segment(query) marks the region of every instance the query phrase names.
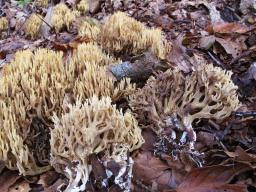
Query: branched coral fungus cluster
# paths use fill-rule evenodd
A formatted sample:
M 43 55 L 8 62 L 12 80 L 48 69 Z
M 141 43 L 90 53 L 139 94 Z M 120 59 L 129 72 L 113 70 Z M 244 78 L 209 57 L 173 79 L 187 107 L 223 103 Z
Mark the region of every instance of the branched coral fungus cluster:
M 115 108 L 117 107 L 111 104 L 111 99 L 108 97 L 104 97 L 99 101 L 97 97 L 93 97 L 82 104 L 78 102 L 69 108 L 69 112 L 65 114 L 59 119 L 56 115 L 54 118 L 54 128 L 51 134 L 51 151 L 52 159 L 51 157 L 52 164 L 55 168 L 55 169 L 65 173 L 70 180 L 69 186 L 67 187 L 66 191 L 70 191 L 76 186 L 80 189 L 77 191 L 85 191 L 85 186 L 90 174 L 91 169 L 88 162 L 89 155 L 105 151 L 109 151 L 114 144 L 127 144 L 129 152 L 139 148 L 143 142 L 143 138 L 141 136 L 141 131 L 137 124 L 137 123 L 130 113 L 123 113 Z M 118 156 L 123 153 L 121 149 L 120 151 L 116 151 L 115 155 Z M 74 168 L 79 171 L 73 172 Z M 79 185 L 80 179 L 82 182 L 80 186 Z
M 126 54 L 135 55 L 150 50 L 161 59 L 165 58 L 171 47 L 162 34 L 161 30 L 147 28 L 141 23 L 127 16 L 123 13 L 119 12 L 111 16 L 102 25 L 89 19 L 83 22 L 77 35 L 88 39 L 87 43 L 80 44 L 72 53 L 70 57 L 63 59 L 63 53 L 47 49 L 25 50 L 17 52 L 12 62 L 3 68 L 0 81 L 0 160 L 4 161 L 9 169 L 17 170 L 24 175 L 34 175 L 39 174 L 53 167 L 59 172 L 66 175 L 69 181 L 66 191 L 84 191 L 91 172 L 90 155 L 101 154 L 108 160 L 112 159 L 121 163 L 130 175 L 132 170 L 127 168 L 132 161 L 128 154 L 142 145 L 144 141 L 138 123 L 145 127 L 150 127 L 159 135 L 167 128 L 173 127 L 172 116 L 177 117 L 180 121 L 180 128 L 190 135 L 190 141 L 194 142 L 196 138 L 192 126 L 195 121 L 204 118 L 211 118 L 221 120 L 230 115 L 239 105 L 236 93 L 237 88 L 230 79 L 231 73 L 210 65 L 202 66 L 187 76 L 176 70 L 168 70 L 150 78 L 142 89 L 136 90 L 135 85 L 127 77 L 118 81 L 107 70 L 108 65 L 116 65 L 122 61 L 110 55 Z M 54 7 L 51 24 L 56 31 L 60 31 L 64 27 L 69 28 L 78 13 L 69 9 L 65 4 L 59 4 Z M 42 20 L 40 15 L 32 14 L 25 24 L 26 35 L 35 38 L 38 34 Z M 126 184 L 121 178 L 125 172 L 121 172 L 114 181 L 125 191 L 130 191 L 127 183 L 131 182 L 131 176 L 128 176 Z M 129 98 L 130 105 L 133 113 L 128 110 L 124 112 L 115 105 L 122 100 Z M 86 2 L 81 0 L 78 8 L 84 11 L 88 8 Z M 37 1 L 44 3 L 49 1 Z
M 170 50 L 170 45 L 164 38 L 162 33 L 160 29 L 150 29 L 146 27 L 141 23 L 130 17 L 127 17 L 123 12 L 118 12 L 111 16 L 106 22 L 103 26 L 100 35 L 100 41 L 104 47 L 108 50 L 112 52 L 127 52 L 138 53 L 148 48 L 152 49 L 153 53 L 159 57 L 163 59 Z
M 5 161 L 8 167 L 12 169 L 19 169 L 20 173 L 27 175 L 34 175 L 46 170 L 38 165 L 43 163 L 38 161 L 39 154 L 32 154 L 29 146 L 34 147 L 25 143 L 30 143 L 28 136 L 33 129 L 35 120 L 38 119 L 47 127 L 52 127 L 51 120 L 53 113 L 60 115 L 64 112 L 65 104 L 67 100 L 71 101 L 79 98 L 84 100 L 94 95 L 99 97 L 110 96 L 115 100 L 134 90 L 134 86 L 130 84 L 129 80 L 125 79 L 119 83 L 115 83 L 113 79 L 106 75 L 106 71 L 104 66 L 99 66 L 112 61 L 100 48 L 92 44 L 81 44 L 78 48 L 78 53 L 81 48 L 85 51 L 82 56 L 84 62 L 79 63 L 71 59 L 67 64 L 63 63 L 62 53 L 52 51 L 45 49 L 40 49 L 34 52 L 28 50 L 17 52 L 14 60 L 3 69 L 0 81 L 1 88 L 0 93 L 1 98 L 0 102 L 1 110 L 0 118 L 1 124 L 1 133 L 2 137 L 7 136 L 2 140 L 4 142 L 1 148 L 1 159 Z M 48 157 L 46 152 L 43 162 L 47 164 Z M 94 62 L 90 50 L 94 50 Z M 39 134 L 35 132 L 32 138 Z M 78 54 L 74 53 L 74 59 Z M 44 149 L 37 149 L 41 151 Z
M 137 91 L 130 99 L 131 100 L 130 104 L 140 124 L 153 129 L 157 134 L 161 134 L 166 128 L 181 129 L 185 131 L 183 136 L 180 143 L 184 143 L 187 135 L 191 145 L 197 139 L 192 127 L 193 122 L 203 119 L 211 119 L 222 120 L 228 116 L 239 107 L 239 101 L 236 94 L 237 88 L 233 83 L 231 79 L 232 72 L 228 71 L 225 71 L 218 67 L 214 67 L 213 65 L 205 65 L 203 66 L 199 66 L 192 74 L 185 77 L 179 70 L 168 70 L 165 72 L 160 74 L 156 77 L 151 77 L 143 88 Z M 173 121 L 174 117 L 181 121 L 179 126 Z M 172 134 L 173 139 L 177 139 L 174 131 Z
M 129 112 L 124 113 L 111 104 L 119 101 L 118 100 L 126 97 L 135 91 L 135 87 L 128 78 L 117 82 L 107 71 L 106 65 L 113 64 L 121 61 L 105 53 L 103 49 L 95 43 L 85 43 L 79 45 L 70 58 L 64 61 L 62 52 L 57 52 L 46 49 L 39 49 L 35 51 L 27 50 L 17 52 L 12 62 L 3 68 L 0 80 L 1 89 L 0 92 L 0 135 L 1 139 L 0 152 L 0 159 L 5 162 L 6 166 L 10 169 L 17 170 L 24 175 L 34 175 L 39 174 L 50 169 L 50 165 L 54 165 L 56 169 L 69 177 L 70 181 L 67 191 L 71 189 L 83 189 L 88 179 L 90 166 L 88 161 L 89 155 L 109 150 L 113 150 L 113 146 L 126 145 L 129 152 L 138 148 L 143 144 L 143 139 L 139 128 L 137 122 Z M 63 166 L 63 157 L 67 162 L 62 170 L 57 168 Z M 76 125 L 76 129 L 70 130 L 72 124 Z M 35 25 L 26 24 L 28 28 Z M 83 155 L 83 161 L 81 161 L 81 155 Z M 81 166 L 76 165 L 77 161 Z M 81 180 L 82 184 L 76 180 Z M 84 176 L 79 177 L 80 173 Z M 48 141 L 51 137 L 51 143 Z M 119 150 L 118 146 L 115 151 Z M 72 119 L 68 118 L 72 115 Z
M 148 49 L 149 49 L 156 55 L 163 60 L 171 49 L 171 45 L 166 40 L 160 29 L 152 29 L 147 27 L 141 23 L 121 12 L 117 12 L 108 18 L 106 22 L 102 25 L 92 19 L 88 18 L 83 21 L 78 31 L 78 35 L 87 39 L 92 42 L 96 42 L 102 46 L 105 50 L 114 54 L 119 53 L 138 54 Z M 58 32 L 65 28 L 69 29 L 71 27 L 72 23 L 80 14 L 77 10 L 72 10 L 68 8 L 65 4 L 61 3 L 53 7 L 53 13 L 50 24 L 54 29 Z M 25 31 L 26 35 L 33 38 L 37 36 L 42 22 L 41 15 L 34 14 L 26 21 Z M 83 1 L 79 2 L 82 3 Z

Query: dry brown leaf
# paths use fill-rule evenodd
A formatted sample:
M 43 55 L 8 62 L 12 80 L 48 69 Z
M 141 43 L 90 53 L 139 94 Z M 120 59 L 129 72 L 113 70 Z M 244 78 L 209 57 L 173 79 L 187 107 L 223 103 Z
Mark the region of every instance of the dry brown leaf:
M 249 153 L 244 150 L 244 149 L 239 146 L 237 146 L 235 152 L 233 152 L 225 151 L 225 152 L 228 156 L 232 158 L 236 161 L 244 163 L 256 163 L 256 155 L 254 154 Z
M 186 52 L 186 48 L 182 45 L 183 37 L 184 37 L 183 35 L 179 35 L 175 41 L 173 43 L 173 47 L 169 54 L 167 56 L 167 60 L 171 63 L 178 67 L 180 70 L 185 72 L 186 73 L 190 72 L 192 67 L 192 65 L 189 60 L 189 57 Z
M 0 191 L 3 192 L 7 192 L 12 185 L 21 177 L 16 171 L 4 170 L 2 174 L 1 172 L 0 179 Z
M 199 47 L 206 50 L 210 49 L 215 42 L 216 39 L 215 36 L 211 35 L 212 36 L 205 36 L 200 38 L 199 43 Z
M 243 51 L 244 49 L 245 51 L 246 45 L 243 43 L 245 42 L 241 42 L 235 41 L 230 38 L 222 39 L 224 38 L 216 38 L 216 41 L 224 48 L 227 53 L 232 55 L 233 58 L 235 58 L 239 56 Z
M 151 186 L 157 191 L 161 191 L 164 189 L 172 188 L 176 187 L 179 183 L 181 178 L 180 179 L 180 175 L 176 172 L 173 172 L 169 166 L 163 161 L 156 157 L 150 152 L 142 152 L 134 159 L 134 163 L 133 174 L 135 180 L 138 180 L 144 183 L 149 186 Z
M 22 181 L 16 183 L 9 188 L 8 192 L 18 192 L 16 191 L 21 192 L 30 192 L 31 188 L 29 184 L 26 180 L 22 180 Z
M 41 175 L 40 174 L 40 178 L 38 182 L 37 183 L 37 184 L 41 184 L 43 188 L 45 188 L 49 187 L 54 184 L 54 182 L 58 179 L 59 175 L 57 172 L 53 171 L 49 171 L 45 173 Z
M 226 33 L 224 34 L 237 33 L 242 34 L 248 32 L 250 29 L 248 27 L 235 22 L 230 23 L 224 22 L 220 22 L 213 24 L 213 27 L 212 25 L 213 32 L 218 33 Z
M 241 184 L 228 184 L 228 182 L 230 182 L 234 176 L 238 174 L 247 169 L 249 168 L 241 164 L 237 166 L 233 165 L 226 166 L 222 165 L 216 165 L 218 166 L 214 166 L 196 169 L 192 170 L 186 177 L 182 183 L 178 186 L 176 190 L 168 190 L 165 192 L 246 192 L 247 190 L 245 185 Z

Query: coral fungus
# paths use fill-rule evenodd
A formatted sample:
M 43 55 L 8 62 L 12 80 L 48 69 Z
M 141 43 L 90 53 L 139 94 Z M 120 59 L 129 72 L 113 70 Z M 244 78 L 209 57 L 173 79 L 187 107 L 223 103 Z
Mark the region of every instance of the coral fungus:
M 53 9 L 53 13 L 51 21 L 52 26 L 54 27 L 57 32 L 61 30 L 62 28 L 67 27 L 65 28 L 69 29 L 72 23 L 79 14 L 79 13 L 75 11 L 71 11 L 64 3 L 59 3 L 61 4 L 57 4 Z
M 35 38 L 38 34 L 42 23 L 42 19 L 40 15 L 38 14 L 31 14 L 31 15 L 27 20 L 25 24 L 25 32 L 26 36 L 28 36 L 32 38 Z
M 44 8 L 48 6 L 48 0 L 35 0 L 35 5 L 38 7 L 44 7 Z
M 89 9 L 89 4 L 88 0 L 80 0 L 80 1 L 77 5 L 78 12 L 79 11 L 82 13 L 86 13 Z
M 170 49 L 170 45 L 165 39 L 160 29 L 150 29 L 146 27 L 141 23 L 121 12 L 117 12 L 110 17 L 103 26 L 100 35 L 101 39 L 101 43 L 107 50 L 117 52 L 125 52 L 138 53 L 149 48 L 151 48 L 153 52 L 161 58 L 164 58 Z
M 93 20 L 88 18 L 87 20 L 82 23 L 78 31 L 78 35 L 81 37 L 84 37 L 92 41 L 97 42 L 100 31 L 100 27 L 98 23 L 97 22 Z
M 71 64 L 77 67 L 80 66 L 85 68 L 81 69 L 76 69 L 80 71 L 84 69 L 85 69 L 86 65 L 84 63 L 88 62 L 91 63 L 102 66 L 115 63 L 118 62 L 116 59 L 109 55 L 104 52 L 97 44 L 93 43 L 84 43 L 79 45 L 78 46 L 76 50 L 75 50 L 70 60 Z
M 144 141 L 141 135 L 141 131 L 132 115 L 127 112 L 123 114 L 122 111 L 117 110 L 115 105 L 111 105 L 111 99 L 108 97 L 103 97 L 100 101 L 95 95 L 92 98 L 87 100 L 82 104 L 78 102 L 74 105 L 69 107 L 69 113 L 63 114 L 61 118 L 54 116 L 53 120 L 54 122 L 54 129 L 51 130 L 51 163 L 57 171 L 65 174 L 69 179 L 69 184 L 66 189 L 66 191 L 76 190 L 77 191 L 84 191 L 91 169 L 89 161 L 89 155 L 104 152 L 108 153 L 111 147 L 115 144 L 126 144 L 130 152 L 140 147 Z M 123 148 L 116 148 L 114 155 L 116 160 L 119 155 L 123 153 Z
M 1 112 L 0 117 L 1 125 L 0 123 L 2 135 L 6 135 L 4 146 L 0 148 L 1 152 L 1 160 L 5 161 L 8 168 L 14 169 L 18 169 L 21 174 L 28 175 L 38 174 L 48 168 L 47 163 L 48 155 L 43 156 L 44 153 L 37 154 L 43 150 L 48 150 L 46 143 L 45 149 L 36 149 L 37 153 L 32 155 L 31 151 L 34 150 L 28 147 L 36 147 L 31 145 L 29 140 L 42 137 L 44 137 L 42 134 L 38 137 L 38 132 L 34 132 L 35 126 L 35 118 L 40 119 L 43 125 L 48 123 L 48 119 L 52 112 L 52 110 L 60 106 L 60 98 L 64 97 L 63 87 L 65 82 L 61 74 L 64 68 L 62 64 L 62 54 L 44 49 L 38 49 L 35 54 L 28 50 L 17 52 L 14 60 L 8 65 L 3 68 L 3 75 L 0 81 L 1 88 L 0 93 L 1 98 L 0 101 Z M 43 167 L 38 166 L 43 162 L 46 162 Z M 8 156 L 3 155 L 6 152 Z M 33 131 L 35 134 L 31 135 Z M 29 135 L 33 137 L 28 137 Z
M 110 96 L 115 101 L 122 97 L 127 95 L 135 90 L 134 86 L 126 79 L 117 82 L 108 74 L 104 64 L 108 63 L 112 63 L 115 59 L 103 53 L 100 48 L 93 44 L 82 44 L 74 54 L 74 59 L 66 63 L 63 62 L 62 53 L 44 49 L 39 49 L 34 52 L 27 50 L 17 52 L 13 61 L 8 65 L 3 68 L 0 83 L 1 88 L 0 93 L 0 123 L 1 137 L 7 136 L 3 140 L 4 142 L 0 148 L 0 159 L 4 161 L 10 169 L 19 169 L 21 174 L 28 175 L 38 174 L 48 168 L 49 152 L 49 129 L 52 125 L 51 117 L 53 113 L 60 115 L 66 108 L 67 104 L 71 103 L 77 98 L 84 100 L 90 97 L 94 94 L 99 97 Z M 85 52 L 79 52 L 80 50 Z
M 87 70 L 86 70 L 82 73 L 81 74 L 75 84 L 74 89 L 74 93 L 84 99 L 92 97 L 93 95 L 97 95 L 99 97 L 107 96 L 111 96 L 112 100 L 115 102 L 119 100 L 121 98 L 123 98 L 135 92 L 135 85 L 130 83 L 130 79 L 123 79 L 116 85 L 114 78 L 110 76 L 107 72 L 106 67 L 102 66 L 94 65 L 90 65 L 90 63 L 86 63 L 87 67 L 88 65 Z
M 155 132 L 160 133 L 167 127 L 174 126 L 172 120 L 174 116 L 181 120 L 182 125 L 178 128 L 185 130 L 191 135 L 192 133 L 191 139 L 195 141 L 195 134 L 192 129 L 192 124 L 195 120 L 206 119 L 211 119 L 222 120 L 230 115 L 232 111 L 236 110 L 239 106 L 239 101 L 236 94 L 237 88 L 233 83 L 231 79 L 231 71 L 225 71 L 218 67 L 214 67 L 213 65 L 200 66 L 200 67 L 185 78 L 179 70 L 168 70 L 164 73 L 160 74 L 156 77 L 152 77 L 148 80 L 147 84 L 134 95 L 131 98 L 130 104 L 140 123 L 144 125 L 152 128 Z
M 8 21 L 6 17 L 0 17 L 0 32 L 4 30 L 8 29 Z

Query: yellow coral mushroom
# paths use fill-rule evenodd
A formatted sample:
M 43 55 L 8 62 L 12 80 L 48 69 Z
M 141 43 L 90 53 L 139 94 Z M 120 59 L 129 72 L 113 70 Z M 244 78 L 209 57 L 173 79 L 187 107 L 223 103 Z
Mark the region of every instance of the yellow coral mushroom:
M 74 52 L 69 62 L 68 69 L 71 74 L 80 74 L 76 77 L 76 81 L 74 87 L 74 94 L 79 96 L 83 99 L 89 98 L 96 94 L 98 97 L 107 96 L 111 96 L 112 100 L 116 101 L 127 96 L 131 94 L 136 90 L 135 85 L 130 82 L 130 79 L 124 79 L 117 83 L 112 76 L 107 71 L 106 65 L 113 64 L 121 61 L 119 61 L 105 53 L 99 46 L 93 43 L 85 43 L 79 45 L 77 49 Z
M 74 94 L 80 96 L 80 98 L 84 99 L 92 97 L 93 95 L 97 95 L 98 97 L 111 96 L 112 100 L 115 102 L 119 100 L 121 99 L 119 98 L 124 98 L 131 94 L 135 92 L 136 88 L 135 85 L 130 82 L 130 79 L 123 79 L 119 82 L 118 83 L 112 78 L 110 74 L 107 73 L 107 71 L 106 67 L 97 65 L 90 63 L 86 63 L 87 67 L 87 71 L 86 69 L 83 73 L 82 72 L 75 84 L 74 89 Z
M 51 21 L 52 26 L 54 27 L 57 32 L 59 32 L 62 28 L 67 27 L 65 28 L 69 29 L 72 23 L 79 14 L 79 13 L 75 11 L 71 11 L 64 3 L 58 3 L 53 9 L 53 13 Z
M 92 98 L 85 101 L 84 103 L 78 102 L 75 105 L 69 106 L 69 112 L 64 114 L 59 118 L 55 115 L 53 119 L 54 123 L 54 129 L 51 130 L 51 165 L 58 171 L 65 174 L 69 179 L 69 184 L 66 189 L 66 191 L 71 191 L 75 189 L 78 191 L 84 191 L 91 171 L 91 167 L 89 163 L 89 155 L 101 152 L 109 153 L 109 151 L 114 144 L 127 144 L 129 152 L 139 148 L 144 141 L 137 123 L 131 114 L 127 112 L 123 114 L 122 111 L 117 110 L 115 105 L 111 105 L 111 99 L 108 97 L 104 97 L 100 100 L 94 96 Z M 115 153 L 116 157 L 122 154 L 122 148 L 116 148 Z
M 31 14 L 29 18 L 27 20 L 25 24 L 25 28 L 24 28 L 26 36 L 33 38 L 36 38 L 34 37 L 38 36 L 40 28 L 42 23 L 42 19 L 40 15 L 38 14 Z
M 1 17 L 0 20 L 0 31 L 7 30 L 8 28 L 8 21 L 6 17 Z
M 89 4 L 88 0 L 80 0 L 80 1 L 77 5 L 78 12 L 79 11 L 82 13 L 86 13 L 89 9 Z
M 46 8 L 48 5 L 48 0 L 35 0 L 35 4 L 37 7 L 41 7 Z
M 119 52 L 137 53 L 145 50 L 151 48 L 153 52 L 161 58 L 164 58 L 170 50 L 170 45 L 165 39 L 160 29 L 150 29 L 146 27 L 141 23 L 132 18 L 127 16 L 124 12 L 118 12 L 109 17 L 109 18 L 103 26 L 100 35 L 101 40 L 100 41 L 103 47 L 110 51 Z
M 156 77 L 152 77 L 148 80 L 147 84 L 134 95 L 131 98 L 130 104 L 140 123 L 151 128 L 159 134 L 166 128 L 171 126 L 173 117 L 176 117 L 181 120 L 180 128 L 192 134 L 192 140 L 195 140 L 195 136 L 192 128 L 192 124 L 195 120 L 206 119 L 211 119 L 222 120 L 228 116 L 240 106 L 236 92 L 237 88 L 231 80 L 231 71 L 225 71 L 218 67 L 214 67 L 213 65 L 205 65 L 200 67 L 190 75 L 186 77 L 178 70 L 173 71 L 170 69 Z
M 71 58 L 70 59 L 70 64 L 71 62 L 73 66 L 83 66 L 85 69 L 86 65 L 82 63 L 90 62 L 88 63 L 94 63 L 98 65 L 102 66 L 119 62 L 118 60 L 117 60 L 113 57 L 107 54 L 103 51 L 101 47 L 94 43 L 83 43 L 79 45 L 78 45 L 77 49 L 75 49 L 73 54 Z M 81 70 L 83 69 L 79 69 L 77 70 Z
M 88 19 L 82 23 L 78 31 L 78 35 L 81 37 L 84 37 L 92 41 L 97 42 L 100 31 L 100 27 L 98 23 L 93 21 L 92 19 Z
M 109 57 L 101 52 L 91 54 L 90 50 L 96 50 L 99 48 L 91 44 L 85 50 L 87 51 L 78 57 L 73 62 L 63 63 L 63 52 L 56 52 L 46 49 L 39 49 L 34 52 L 28 50 L 16 52 L 14 60 L 10 64 L 5 66 L 2 71 L 2 76 L 0 80 L 0 137 L 5 137 L 0 144 L 0 160 L 4 161 L 9 169 L 18 169 L 21 174 L 26 175 L 34 175 L 49 169 L 49 129 L 52 125 L 51 117 L 53 114 L 60 115 L 66 110 L 66 106 L 71 103 L 77 98 L 84 100 L 96 93 L 98 97 L 110 96 L 116 101 L 135 90 L 134 86 L 126 79 L 120 82 L 116 82 L 107 74 L 104 63 L 112 62 L 113 58 Z

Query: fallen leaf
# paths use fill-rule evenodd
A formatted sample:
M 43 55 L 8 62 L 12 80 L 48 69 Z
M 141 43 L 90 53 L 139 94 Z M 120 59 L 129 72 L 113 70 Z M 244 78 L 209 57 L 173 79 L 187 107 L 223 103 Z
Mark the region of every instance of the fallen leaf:
M 236 161 L 244 163 L 256 163 L 256 156 L 255 154 L 251 154 L 247 152 L 242 148 L 239 146 L 237 146 L 235 152 L 233 152 L 225 151 L 225 152 L 228 156 L 232 158 Z
M 0 191 L 3 192 L 7 192 L 12 185 L 21 177 L 16 171 L 5 170 L 1 173 L 0 178 Z
M 21 192 L 28 192 L 32 189 L 31 188 L 28 182 L 24 180 L 21 181 L 16 183 L 9 188 L 8 192 L 18 192 L 16 191 Z
M 58 179 L 57 181 L 50 186 L 44 189 L 44 192 L 54 192 L 59 191 L 56 189 L 60 189 L 58 188 L 64 184 L 68 184 L 66 183 L 65 182 L 63 179 Z
M 213 28 L 213 32 L 218 33 L 225 34 L 236 33 L 243 34 L 249 31 L 250 29 L 248 27 L 235 22 L 228 23 L 226 22 L 218 22 L 214 24 L 213 23 L 212 30 Z
M 199 47 L 206 50 L 210 49 L 215 42 L 216 39 L 215 36 L 211 35 L 212 36 L 206 36 L 202 37 L 199 41 Z
M 54 184 L 55 181 L 56 183 L 57 178 L 58 180 L 59 174 L 57 172 L 53 171 L 49 171 L 45 173 L 44 172 L 41 176 L 40 174 L 40 178 L 38 182 L 36 183 L 39 184 L 40 184 L 45 188 L 49 187 Z
M 184 35 L 179 35 L 175 41 L 173 42 L 173 46 L 171 51 L 170 52 L 167 56 L 167 60 L 171 63 L 178 67 L 181 71 L 183 71 L 186 73 L 190 72 L 192 68 L 192 63 L 190 63 L 189 58 L 189 57 L 186 52 L 186 47 L 183 46 L 182 43 Z
M 99 11 L 100 7 L 100 1 L 98 0 L 89 0 L 89 9 L 90 13 L 94 14 Z
M 242 184 L 228 184 L 232 179 L 234 176 L 248 169 L 248 167 L 243 165 L 216 165 L 218 166 L 214 166 L 208 167 L 195 169 L 190 172 L 185 178 L 183 182 L 174 190 L 168 190 L 164 192 L 220 192 L 247 192 L 246 185 Z
M 208 1 L 202 0 L 201 2 L 200 0 L 198 4 L 202 4 L 207 7 L 207 8 L 209 11 L 210 16 L 211 20 L 211 22 L 212 24 L 220 22 L 224 22 L 221 17 L 220 13 L 217 9 L 216 7 L 216 3 L 215 2 L 211 2 L 209 3 Z
M 243 43 L 245 42 L 241 42 L 235 41 L 230 38 L 222 39 L 224 38 L 216 38 L 216 42 L 217 42 L 224 48 L 227 53 L 232 55 L 233 58 L 235 58 L 239 56 L 243 51 L 244 49 L 245 51 L 246 45 Z
M 173 172 L 169 166 L 165 162 L 160 159 L 156 157 L 150 152 L 142 152 L 134 159 L 134 163 L 133 172 L 134 179 L 138 180 L 148 185 L 149 186 L 154 185 L 154 188 L 158 191 L 162 191 L 160 190 L 176 187 L 179 183 L 181 179 L 180 176 L 181 175 L 177 172 Z

